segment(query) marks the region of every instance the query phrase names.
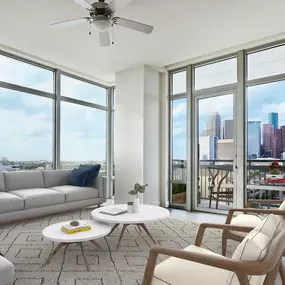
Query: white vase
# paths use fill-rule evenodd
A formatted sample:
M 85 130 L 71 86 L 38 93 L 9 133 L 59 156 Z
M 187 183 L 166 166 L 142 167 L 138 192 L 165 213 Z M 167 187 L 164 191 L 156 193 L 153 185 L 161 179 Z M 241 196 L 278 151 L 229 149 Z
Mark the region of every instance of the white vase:
M 140 202 L 138 197 L 137 195 L 134 199 L 133 209 L 134 213 L 138 213 L 139 212 Z

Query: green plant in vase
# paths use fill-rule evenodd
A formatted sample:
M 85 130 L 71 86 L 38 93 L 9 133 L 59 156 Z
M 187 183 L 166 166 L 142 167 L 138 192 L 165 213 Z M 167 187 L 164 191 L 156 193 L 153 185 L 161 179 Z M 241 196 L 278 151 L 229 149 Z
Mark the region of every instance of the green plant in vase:
M 145 191 L 146 186 L 149 186 L 147 185 L 149 184 L 141 185 L 138 183 L 137 182 L 134 186 L 134 189 L 128 192 L 130 195 L 135 196 L 133 208 L 135 213 L 139 212 L 139 204 L 140 206 L 139 199 L 139 193 L 143 194 Z

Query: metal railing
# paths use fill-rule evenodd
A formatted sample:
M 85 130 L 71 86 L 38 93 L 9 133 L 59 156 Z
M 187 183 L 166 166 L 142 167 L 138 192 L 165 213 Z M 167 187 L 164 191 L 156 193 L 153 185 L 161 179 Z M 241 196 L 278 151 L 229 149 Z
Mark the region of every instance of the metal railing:
M 257 199 L 283 199 L 283 192 L 285 195 L 285 185 L 265 183 L 264 179 L 267 173 L 269 173 L 269 165 L 273 160 L 265 159 L 263 160 L 247 160 L 246 171 L 247 196 L 251 199 L 253 198 Z M 223 181 L 223 185 L 228 185 L 230 187 L 234 184 L 233 165 L 233 160 L 199 160 L 198 183 L 198 194 L 199 199 L 209 199 L 210 190 L 213 185 L 213 178 L 216 173 L 217 175 L 215 178 L 215 185 L 228 173 L 226 177 Z M 172 183 L 175 184 L 175 182 L 180 183 L 186 182 L 187 178 L 187 160 L 173 160 L 172 169 Z M 281 172 L 285 173 L 285 160 L 278 160 L 280 166 Z M 226 189 L 226 186 L 223 188 Z

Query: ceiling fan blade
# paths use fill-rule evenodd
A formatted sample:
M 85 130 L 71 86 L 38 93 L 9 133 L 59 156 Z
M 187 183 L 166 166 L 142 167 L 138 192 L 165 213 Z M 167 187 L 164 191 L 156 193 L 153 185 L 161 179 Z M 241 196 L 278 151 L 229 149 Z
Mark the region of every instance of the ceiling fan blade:
M 125 27 L 131 29 L 144 33 L 149 34 L 153 31 L 154 27 L 152 26 L 141 23 L 134 21 L 118 17 L 114 17 L 113 19 L 114 23 L 115 24 L 119 26 Z
M 102 47 L 106 47 L 110 45 L 110 41 L 109 32 L 107 31 L 103 32 L 99 32 L 99 36 L 100 46 Z
M 71 0 L 73 1 L 82 7 L 82 8 L 90 10 L 88 9 L 92 9 L 92 7 L 90 3 L 89 3 L 85 0 Z
M 111 0 L 108 5 L 108 9 L 109 7 L 112 11 L 116 11 L 121 8 L 125 6 L 134 0 Z
M 83 17 L 85 18 L 81 18 L 69 20 L 56 23 L 51 24 L 51 26 L 58 28 L 64 28 L 73 26 L 81 23 L 85 23 L 89 21 L 90 19 L 90 17 Z

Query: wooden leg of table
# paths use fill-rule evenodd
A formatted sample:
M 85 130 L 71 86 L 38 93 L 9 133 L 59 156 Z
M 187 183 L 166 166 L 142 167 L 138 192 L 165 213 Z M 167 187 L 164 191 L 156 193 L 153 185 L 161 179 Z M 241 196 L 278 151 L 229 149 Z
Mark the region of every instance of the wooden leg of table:
M 108 235 L 108 236 L 112 234 L 115 229 L 119 226 L 119 224 L 115 224 Z
M 102 251 L 104 251 L 104 250 L 96 241 L 92 240 L 89 241 L 92 243 L 98 248 Z
M 55 250 L 51 252 L 47 260 L 46 261 L 43 265 L 43 267 L 50 263 L 50 262 L 52 258 L 53 257 L 54 257 L 61 248 L 65 246 L 69 246 L 68 245 L 67 243 L 59 243 L 55 249 L 53 249 Z
M 76 243 L 78 244 L 81 250 L 82 254 L 85 264 L 86 267 L 89 272 L 90 270 L 89 265 L 88 265 L 84 250 L 83 245 L 83 243 L 81 242 Z
M 123 228 L 120 235 L 117 245 L 116 249 L 117 251 L 119 247 L 122 239 L 125 231 L 126 229 L 129 225 L 130 224 L 125 224 L 124 223 Z
M 143 224 L 138 224 L 138 226 L 140 226 L 147 234 L 153 242 L 154 244 L 158 244 L 157 243 L 152 236 L 148 230 L 145 224 L 141 223 Z

